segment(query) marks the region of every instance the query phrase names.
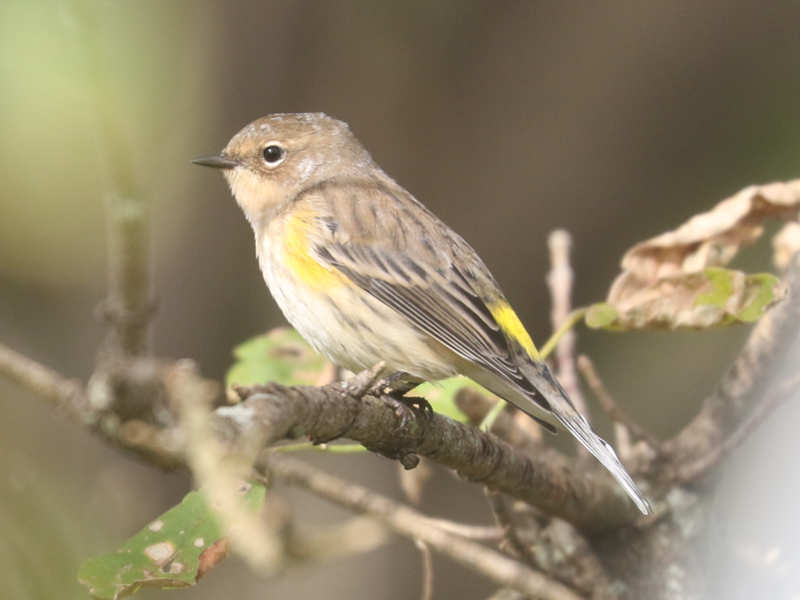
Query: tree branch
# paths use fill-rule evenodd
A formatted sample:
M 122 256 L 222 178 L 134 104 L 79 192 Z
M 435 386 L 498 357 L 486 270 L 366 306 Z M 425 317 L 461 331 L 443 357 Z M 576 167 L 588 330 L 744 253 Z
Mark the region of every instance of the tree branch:
M 87 424 L 94 422 L 93 414 L 81 383 L 75 379 L 68 379 L 47 367 L 23 355 L 0 343 L 0 374 L 15 383 L 29 390 L 49 402 L 72 419 L 80 423 Z
M 551 321 L 554 333 L 568 319 L 572 311 L 572 289 L 574 277 L 570 262 L 570 253 L 572 242 L 570 234 L 562 229 L 557 229 L 548 236 L 548 246 L 550 255 L 551 269 L 546 278 L 551 297 Z M 581 392 L 575 365 L 575 355 L 576 335 L 573 327 L 563 334 L 556 347 L 557 376 L 578 411 L 588 419 L 589 416 L 585 400 Z M 581 445 L 579 452 L 586 455 L 586 451 Z
M 596 532 L 634 523 L 639 514 L 621 489 L 602 473 L 579 471 L 566 460 L 555 460 L 552 452 L 545 457 L 525 455 L 496 437 L 438 414 L 412 416 L 409 409 L 390 397 L 367 393 L 360 397 L 349 393 L 348 384 L 336 383 L 321 387 L 285 387 L 274 384 L 243 389 L 244 402 L 237 406 L 221 408 L 215 412 L 228 423 L 219 423 L 233 440 L 244 434 L 259 438 L 265 445 L 277 442 L 299 427 L 313 440 L 322 441 L 345 437 L 361 443 L 370 450 L 400 461 L 408 467 L 415 465 L 421 455 L 454 469 L 462 476 L 523 500 L 550 514 L 563 518 L 583 531 Z
M 272 475 L 278 479 L 303 488 L 348 508 L 371 515 L 403 535 L 420 540 L 432 548 L 490 578 L 499 584 L 518 590 L 535 598 L 546 600 L 579 600 L 579 596 L 565 586 L 515 561 L 476 543 L 456 537 L 435 527 L 430 527 L 428 519 L 413 509 L 376 494 L 363 487 L 348 483 L 304 463 L 271 453 L 264 452 L 262 465 Z
M 130 144 L 125 134 L 127 113 L 122 114 L 117 107 L 124 106 L 111 79 L 114 68 L 109 62 L 109 53 L 98 33 L 101 29 L 91 11 L 74 6 L 76 21 L 82 28 L 83 55 L 87 78 L 93 91 L 90 95 L 104 149 L 112 191 L 107 197 L 107 297 L 101 305 L 101 313 L 112 325 L 98 357 L 99 363 L 145 355 L 148 350 L 149 334 L 148 325 L 151 314 L 148 213 L 142 188 L 137 179 Z
M 718 455 L 717 449 L 725 444 L 725 440 L 735 433 L 757 407 L 769 399 L 768 389 L 777 358 L 783 356 L 797 339 L 800 325 L 800 254 L 796 254 L 786 273 L 784 281 L 788 288 L 787 297 L 760 319 L 753 329 L 744 347 L 715 390 L 704 402 L 701 410 L 674 438 L 664 443 L 662 448 L 668 458 L 663 475 L 668 479 L 680 479 L 675 474 L 687 468 L 693 468 L 695 478 L 711 467 L 711 463 L 698 470 L 691 467 L 699 457 Z

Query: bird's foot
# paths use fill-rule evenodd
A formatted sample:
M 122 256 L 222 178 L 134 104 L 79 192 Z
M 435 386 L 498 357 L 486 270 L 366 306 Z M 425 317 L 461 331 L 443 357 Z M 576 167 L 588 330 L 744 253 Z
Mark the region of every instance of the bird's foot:
M 393 408 L 395 413 L 401 419 L 399 428 L 404 429 L 409 423 L 411 418 L 429 420 L 432 416 L 434 412 L 432 407 L 426 399 L 419 397 L 407 397 L 401 394 L 395 392 L 384 396 L 388 404 Z

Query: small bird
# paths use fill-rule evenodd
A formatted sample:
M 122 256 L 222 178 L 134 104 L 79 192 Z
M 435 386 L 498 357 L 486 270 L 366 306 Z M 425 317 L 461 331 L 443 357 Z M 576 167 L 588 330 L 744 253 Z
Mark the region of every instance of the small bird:
M 219 155 L 194 159 L 195 164 L 221 169 L 237 201 L 254 231 L 257 257 L 265 282 L 288 321 L 315 349 L 340 366 L 356 372 L 384 361 L 388 368 L 416 381 L 430 381 L 463 374 L 505 399 L 554 432 L 557 425 L 567 430 L 612 474 L 642 513 L 649 514 L 649 504 L 620 462 L 611 446 L 594 433 L 586 419 L 578 412 L 541 357 L 527 331 L 501 291 L 492 274 L 472 247 L 384 172 L 345 124 L 322 113 L 270 114 L 251 123 L 236 134 Z

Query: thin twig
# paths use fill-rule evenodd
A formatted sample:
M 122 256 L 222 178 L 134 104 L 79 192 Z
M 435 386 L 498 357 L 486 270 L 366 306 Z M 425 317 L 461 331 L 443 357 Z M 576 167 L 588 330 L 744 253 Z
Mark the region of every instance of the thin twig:
M 434 577 L 432 554 L 427 544 L 416 537 L 414 540 L 415 545 L 420 552 L 422 563 L 422 582 L 420 600 L 433 600 L 433 575 Z
M 78 380 L 66 378 L 49 368 L 23 355 L 0 343 L 0 374 L 10 380 L 31 391 L 49 402 L 71 418 L 85 424 L 94 422 L 93 415 L 82 385 Z
M 623 438 L 630 436 L 637 440 L 643 440 L 654 449 L 658 449 L 660 442 L 631 418 L 615 401 L 597 372 L 592 360 L 586 355 L 580 355 L 577 360 L 577 365 L 587 384 L 594 394 L 604 412 L 609 416 L 621 433 L 618 437 Z M 623 440 L 619 440 L 621 453 L 626 454 L 622 450 Z
M 538 562 L 532 551 L 531 545 L 524 542 L 519 534 L 516 524 L 511 514 L 506 497 L 485 487 L 485 494 L 493 514 L 498 524 L 505 532 L 505 539 L 513 551 L 529 565 L 533 567 L 538 567 Z M 538 534 L 538 529 L 537 524 L 532 523 L 529 532 L 531 539 L 535 539 Z
M 465 524 L 445 519 L 438 518 L 426 517 L 427 522 L 432 526 L 462 538 L 480 541 L 496 541 L 502 538 L 504 534 L 504 530 L 500 527 L 494 526 L 482 526 Z
M 513 588 L 537 598 L 548 600 L 578 600 L 579 596 L 565 586 L 521 564 L 485 547 L 430 526 L 426 518 L 417 511 L 372 492 L 364 487 L 344 481 L 325 472 L 295 460 L 265 452 L 262 456 L 262 465 L 276 478 L 291 484 L 299 486 L 322 497 L 353 510 L 371 515 L 402 535 L 421 540 L 431 548 L 490 578 L 500 585 Z
M 343 522 L 325 526 L 315 525 L 311 526 L 293 522 L 286 540 L 286 550 L 291 558 L 304 564 L 325 562 L 373 551 L 388 542 L 392 536 L 389 528 L 371 517 L 357 516 Z
M 575 529 L 562 520 L 549 518 L 521 502 L 512 502 L 507 498 L 497 493 L 486 493 L 496 519 L 506 529 L 506 540 L 512 553 L 520 557 L 529 565 L 582 592 L 591 593 L 593 600 L 605 600 L 618 597 L 612 591 L 611 584 L 595 551 Z
M 250 472 L 251 461 L 237 456 L 227 456 L 226 448 L 215 435 L 211 427 L 209 407 L 219 393 L 217 383 L 200 378 L 190 361 L 180 361 L 167 375 L 167 389 L 179 410 L 181 427 L 186 439 L 185 450 L 187 462 L 222 524 L 233 549 L 257 572 L 272 574 L 282 570 L 285 552 L 279 536 L 264 526 L 257 513 L 246 509 L 241 500 L 241 491 Z
M 567 321 L 572 309 L 571 295 L 574 277 L 570 262 L 571 236 L 567 231 L 559 229 L 552 232 L 548 238 L 548 244 L 551 267 L 546 279 L 551 297 L 551 321 L 554 332 Z M 576 334 L 571 327 L 562 336 L 556 348 L 557 377 L 580 413 L 588 418 L 586 403 L 581 392 L 575 367 L 575 352 Z M 586 452 L 581 446 L 580 451 Z

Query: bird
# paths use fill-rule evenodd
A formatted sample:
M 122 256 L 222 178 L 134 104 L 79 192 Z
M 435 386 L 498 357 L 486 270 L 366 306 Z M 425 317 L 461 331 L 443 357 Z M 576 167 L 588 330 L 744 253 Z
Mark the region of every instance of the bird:
M 643 515 L 651 511 L 650 505 L 607 442 L 597 435 L 557 381 L 486 265 L 470 245 L 378 166 L 347 124 L 323 113 L 274 113 L 255 120 L 237 132 L 219 154 L 193 159 L 194 164 L 220 169 L 254 233 L 257 260 L 265 282 L 288 322 L 319 352 L 341 367 L 356 372 L 384 362 L 387 369 L 415 381 L 434 381 L 462 374 L 504 399 L 553 432 L 561 428 L 574 436 L 613 476 Z

